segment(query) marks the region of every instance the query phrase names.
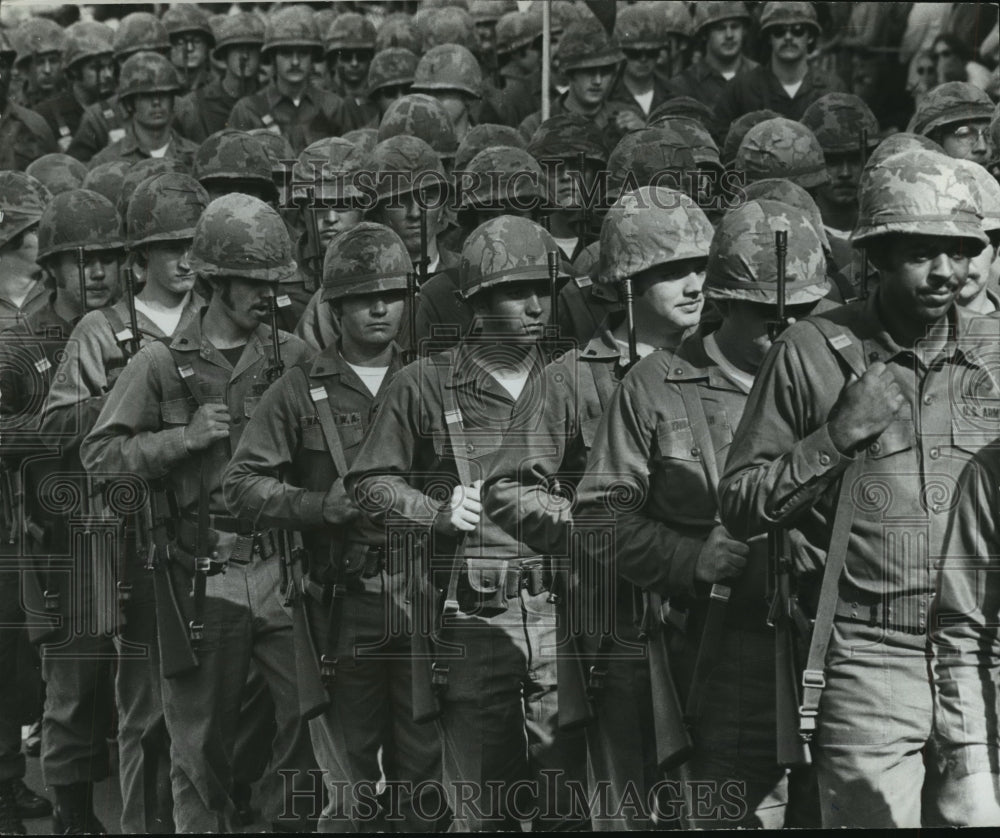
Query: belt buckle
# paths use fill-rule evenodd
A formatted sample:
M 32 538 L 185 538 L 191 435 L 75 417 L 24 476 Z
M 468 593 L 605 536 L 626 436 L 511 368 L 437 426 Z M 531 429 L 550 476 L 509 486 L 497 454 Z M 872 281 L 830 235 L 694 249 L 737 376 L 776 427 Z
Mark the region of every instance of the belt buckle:
M 336 666 L 338 662 L 337 658 L 328 658 L 325 654 L 320 656 L 320 673 L 321 679 L 326 687 L 330 687 L 333 683 L 335 679 Z
M 188 623 L 189 637 L 192 644 L 196 644 L 204 640 L 204 623 L 192 620 Z
M 58 591 L 45 590 L 43 595 L 44 599 L 44 609 L 50 612 L 59 610 L 60 595 Z
M 117 587 L 119 603 L 123 604 L 129 602 L 131 599 L 133 587 L 131 584 L 121 581 L 119 581 L 116 586 Z

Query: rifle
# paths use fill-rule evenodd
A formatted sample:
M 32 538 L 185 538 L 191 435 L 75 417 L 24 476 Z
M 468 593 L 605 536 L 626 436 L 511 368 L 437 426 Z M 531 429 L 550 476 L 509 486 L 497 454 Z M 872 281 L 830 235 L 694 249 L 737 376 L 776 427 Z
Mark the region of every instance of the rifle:
M 76 248 L 77 254 L 77 263 L 78 279 L 80 295 L 80 305 L 83 312 L 87 312 L 86 271 L 86 264 L 84 248 L 80 246 Z
M 305 198 L 298 200 L 307 226 L 307 231 L 312 245 L 311 254 L 307 257 L 308 269 L 313 278 L 314 288 L 308 290 L 314 290 L 322 285 L 323 253 L 317 220 L 314 212 L 317 207 L 315 193 L 315 186 L 305 187 Z
M 625 278 L 622 284 L 622 292 L 624 300 L 624 305 L 626 317 L 626 324 L 628 336 L 629 358 L 626 370 L 630 368 L 639 361 L 637 346 L 637 339 L 634 312 L 634 298 L 631 278 Z
M 591 226 L 593 222 L 591 208 L 586 198 L 584 177 L 586 169 L 586 153 L 582 150 L 577 153 L 577 164 L 579 172 L 580 182 L 580 196 L 581 200 L 580 217 L 580 240 L 578 249 L 582 250 L 591 243 L 590 235 L 591 231 Z
M 420 206 L 420 253 L 417 267 L 419 272 L 419 285 L 421 286 L 427 281 L 430 262 L 428 252 L 428 235 L 427 212 L 426 207 Z
M 416 330 L 417 326 L 416 309 L 419 292 L 416 271 L 409 271 L 406 275 L 407 308 L 409 335 L 409 346 L 403 353 L 403 364 L 410 364 L 418 358 Z
M 867 299 L 868 295 L 868 283 L 869 261 L 867 248 L 861 248 L 861 264 L 860 269 L 861 273 L 859 285 L 858 299 L 863 301 Z M 867 145 L 868 137 L 866 128 L 863 127 L 859 129 L 859 143 L 860 147 L 859 152 L 862 172 L 867 162 Z
M 131 337 L 129 341 L 129 346 L 130 356 L 136 355 L 141 347 L 140 332 L 137 319 L 137 312 L 135 302 L 136 289 L 135 288 L 135 276 L 131 266 L 128 266 L 126 270 L 125 286 L 126 290 L 126 298 L 129 314 Z
M 246 96 L 246 68 L 248 61 L 248 57 L 245 51 L 242 50 L 238 58 L 239 65 L 240 81 L 239 90 L 240 88 L 239 98 L 241 99 Z
M 567 629 L 565 633 L 565 642 L 556 652 L 557 706 L 557 717 L 560 730 L 574 730 L 588 725 L 596 719 L 592 693 L 603 688 L 603 669 L 596 665 L 590 668 L 590 680 L 585 673 L 576 632 L 570 624 L 570 600 L 569 569 L 552 571 L 550 586 L 551 594 L 550 598 L 555 604 L 559 625 Z
M 786 313 L 786 269 L 787 247 L 787 230 L 775 230 L 775 250 L 777 265 L 776 275 L 777 311 L 776 319 L 768 323 L 768 330 L 769 338 L 773 342 L 789 325 Z
M 265 371 L 265 376 L 270 384 L 276 381 L 284 371 L 284 365 L 281 355 L 278 322 L 278 297 L 273 295 L 268 298 L 268 310 L 270 322 L 273 362 Z
M 559 297 L 558 284 L 559 262 L 560 257 L 558 251 L 549 251 L 547 254 L 547 259 L 550 305 L 550 312 L 549 323 L 558 326 L 559 318 Z
M 441 713 L 440 692 L 447 682 L 448 666 L 436 661 L 432 640 L 433 628 L 438 610 L 438 599 L 430 573 L 429 561 L 425 551 L 430 548 L 427 541 L 412 544 L 411 585 L 412 594 L 411 599 L 413 632 L 411 640 L 412 658 L 412 717 L 415 722 L 424 723 L 437 719 Z

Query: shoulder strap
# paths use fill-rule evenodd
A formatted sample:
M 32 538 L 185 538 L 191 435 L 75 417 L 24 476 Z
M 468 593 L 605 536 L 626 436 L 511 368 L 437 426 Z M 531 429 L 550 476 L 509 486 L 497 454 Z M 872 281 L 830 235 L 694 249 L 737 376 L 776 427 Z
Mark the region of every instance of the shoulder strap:
M 330 402 L 330 394 L 328 386 L 321 385 L 313 387 L 303 367 L 296 367 L 303 376 L 311 400 L 315 408 L 318 420 L 331 457 L 338 472 L 338 476 L 342 477 L 347 474 L 348 468 L 341 438 L 336 427 Z
M 126 358 L 129 356 L 128 347 L 129 342 L 138 337 L 133 334 L 130 326 L 126 325 L 118 313 L 111 306 L 100 309 L 113 333 L 115 341 L 122 350 Z
M 679 386 L 681 397 L 690 425 L 710 490 L 713 494 L 718 508 L 718 492 L 719 476 L 714 447 L 702 401 L 697 391 L 697 384 L 693 382 L 676 382 Z
M 867 365 L 862 344 L 856 336 L 850 333 L 842 326 L 822 317 L 811 317 L 802 322 L 808 323 L 822 335 L 833 353 L 847 370 L 860 378 L 865 372 Z
M 464 486 L 470 486 L 472 482 L 470 462 L 466 456 L 467 449 L 461 411 L 459 410 L 455 394 L 455 373 L 453 360 L 451 386 L 445 385 L 443 389 L 444 413 L 444 419 L 460 482 Z
M 606 410 L 614 391 L 617 382 L 613 378 L 609 365 L 595 362 L 590 364 L 592 377 L 598 397 L 599 402 L 603 413 Z

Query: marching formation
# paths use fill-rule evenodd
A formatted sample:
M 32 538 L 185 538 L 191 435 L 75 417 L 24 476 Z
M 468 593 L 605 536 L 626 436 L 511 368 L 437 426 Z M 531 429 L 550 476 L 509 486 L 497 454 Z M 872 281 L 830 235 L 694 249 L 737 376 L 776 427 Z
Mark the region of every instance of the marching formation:
M 25 822 L 51 815 L 55 834 L 277 832 L 593 831 L 708 828 L 995 826 L 1000 824 L 1000 528 L 995 519 L 1000 481 L 1000 13 L 982 4 L 376 0 L 369 2 L 152 5 L 117 19 L 114 5 L 49 7 L 0 13 L 0 834 L 28 834 Z M 121 794 L 120 823 L 109 823 L 94 787 L 110 780 Z M 26 757 L 36 748 L 45 788 L 26 785 Z

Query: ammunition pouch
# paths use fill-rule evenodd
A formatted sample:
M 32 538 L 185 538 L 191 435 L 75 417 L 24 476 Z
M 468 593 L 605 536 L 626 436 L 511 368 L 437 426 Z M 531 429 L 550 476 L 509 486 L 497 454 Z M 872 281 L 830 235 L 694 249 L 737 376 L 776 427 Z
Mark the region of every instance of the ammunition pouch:
M 551 577 L 542 558 L 535 557 L 521 560 L 491 560 L 467 559 L 458 579 L 457 599 L 460 612 L 485 618 L 492 618 L 508 610 L 507 601 L 518 597 L 522 588 L 532 596 L 536 596 L 550 589 Z
M 399 550 L 388 550 L 384 544 L 372 545 L 356 542 L 351 542 L 346 545 L 336 562 L 340 569 L 340 577 L 351 590 L 365 588 L 364 581 L 378 577 L 383 571 L 391 577 L 406 571 L 406 556 Z
M 176 539 L 171 545 L 171 557 L 191 576 L 199 569 L 208 576 L 224 572 L 228 564 L 247 565 L 256 558 L 265 560 L 277 554 L 277 545 L 272 531 L 251 531 L 243 533 L 217 528 L 221 523 L 225 527 L 225 519 L 221 516 L 211 516 L 211 523 L 215 525 L 209 529 L 209 541 L 211 545 L 208 557 L 196 557 L 197 523 L 186 518 L 182 518 L 176 522 Z

